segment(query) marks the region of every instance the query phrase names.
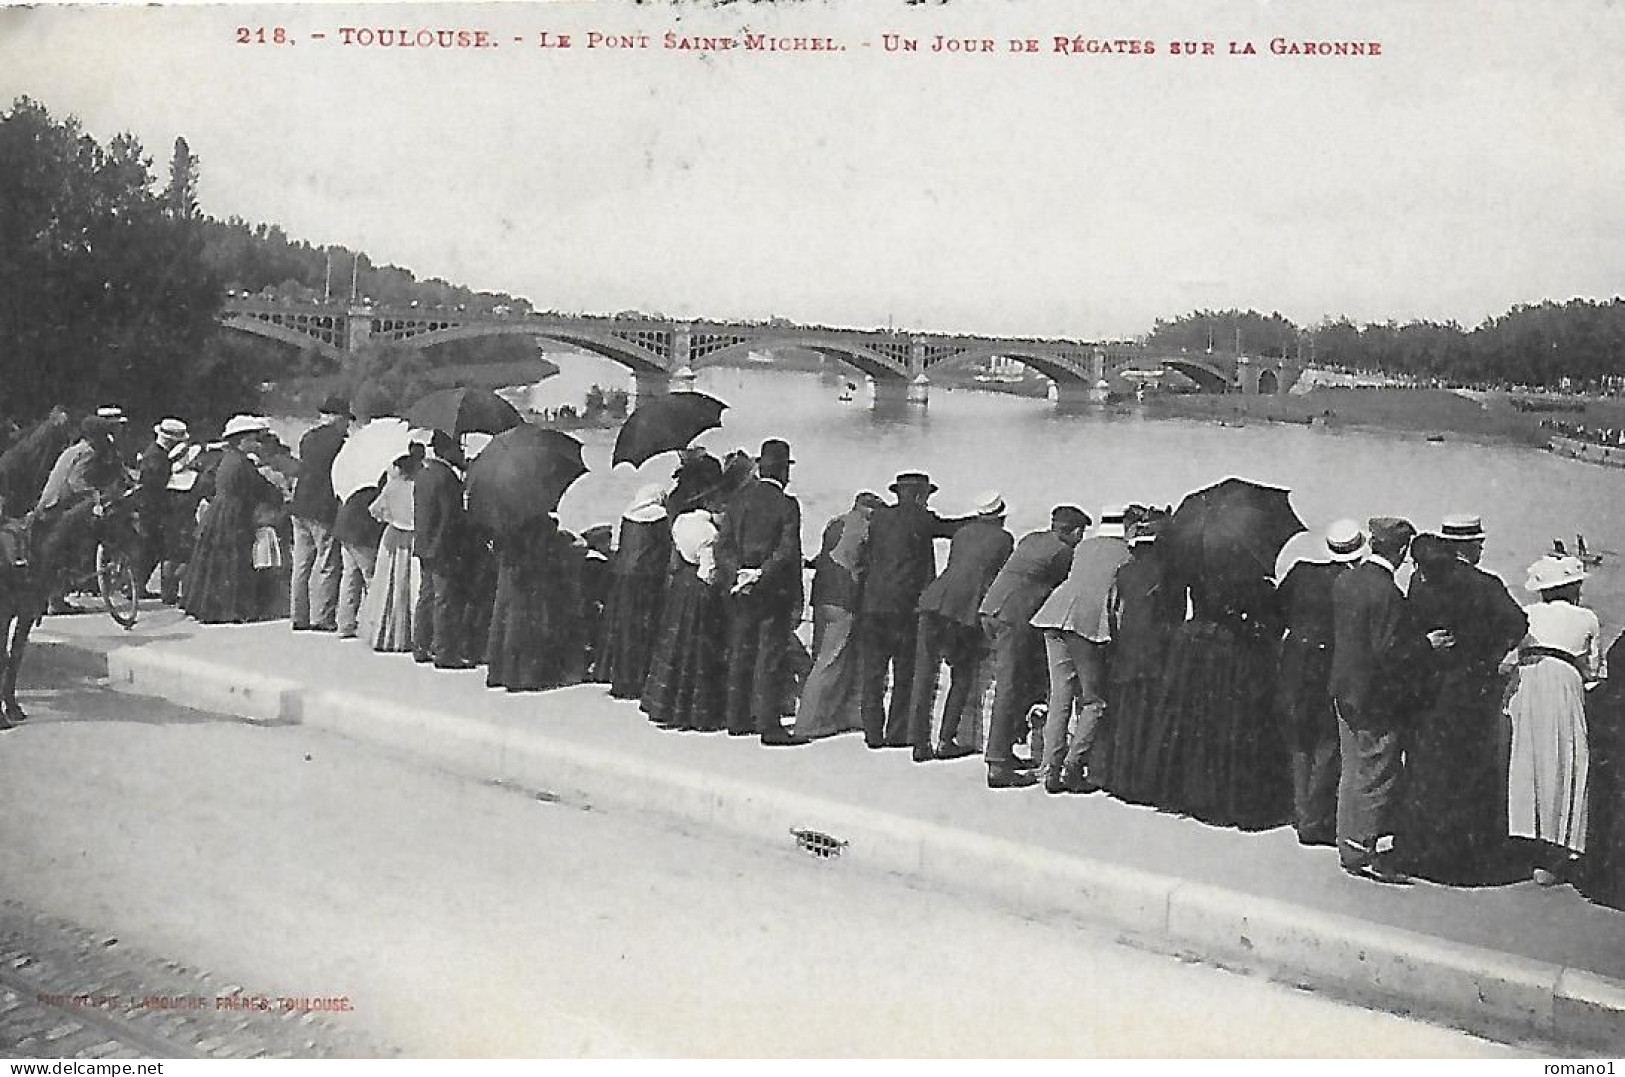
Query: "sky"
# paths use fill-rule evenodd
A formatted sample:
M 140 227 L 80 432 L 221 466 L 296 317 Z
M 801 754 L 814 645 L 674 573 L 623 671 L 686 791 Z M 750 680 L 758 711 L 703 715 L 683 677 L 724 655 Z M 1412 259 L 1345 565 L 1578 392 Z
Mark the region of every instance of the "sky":
M 1277 310 L 1304 325 L 1340 313 L 1362 320 L 1455 319 L 1469 326 L 1518 302 L 1612 297 L 1625 290 L 1625 5 L 1604 0 L 1386 2 L 1113 0 L 679 4 L 564 1 L 544 4 L 51 7 L 0 10 L 0 97 L 32 96 L 102 138 L 131 130 L 164 170 L 174 138 L 183 135 L 202 162 L 201 207 L 210 214 L 276 222 L 294 237 L 366 250 L 376 261 L 531 300 L 539 309 L 798 321 L 847 326 L 1100 339 L 1142 335 L 1156 319 L 1203 307 Z M 498 48 L 449 50 L 343 46 L 341 27 L 486 29 Z M 663 34 L 735 36 L 747 31 L 828 39 L 845 51 L 691 51 L 663 48 Z M 1269 40 L 1380 41 L 1377 57 L 1272 55 Z M 1152 54 L 1056 52 L 1055 37 L 1154 42 Z M 994 41 L 993 52 L 930 52 L 935 35 Z M 592 34 L 648 34 L 650 48 L 585 48 Z M 294 44 L 237 44 L 238 31 L 281 26 Z M 1212 41 L 1214 56 L 1171 56 L 1174 41 Z M 540 48 L 541 32 L 572 34 L 572 49 Z M 886 51 L 886 33 L 917 39 L 918 52 Z M 1011 52 L 1010 39 L 1036 39 L 1039 52 Z M 1251 42 L 1257 55 L 1229 55 L 1230 42 Z

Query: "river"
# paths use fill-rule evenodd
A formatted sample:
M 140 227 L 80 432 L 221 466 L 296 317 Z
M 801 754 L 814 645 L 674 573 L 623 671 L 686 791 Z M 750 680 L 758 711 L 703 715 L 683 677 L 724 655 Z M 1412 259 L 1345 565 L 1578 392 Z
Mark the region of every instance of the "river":
M 789 439 L 796 459 L 790 488 L 802 502 L 804 546 L 813 551 L 825 520 L 848 507 L 859 488 L 883 493 L 898 470 L 926 470 L 941 488 L 931 505 L 943 514 L 967 513 L 980 490 L 997 489 L 1010 505 L 1009 527 L 1017 535 L 1045 525 L 1052 505 L 1072 501 L 1096 516 L 1102 503 L 1130 501 L 1175 505 L 1184 494 L 1232 474 L 1287 487 L 1300 516 L 1314 529 L 1339 516 L 1400 515 L 1429 530 L 1445 512 L 1478 512 L 1489 534 L 1483 565 L 1507 580 L 1520 603 L 1534 600 L 1522 588 L 1525 567 L 1560 537 L 1571 546 L 1576 532 L 1584 533 L 1592 552 L 1610 553 L 1586 585 L 1585 603 L 1598 611 L 1609 637 L 1625 624 L 1625 472 L 1564 459 L 1531 448 L 1459 442 L 1438 443 L 1392 434 L 1257 423 L 1234 429 L 1200 421 L 1142 418 L 1131 409 L 1060 415 L 1049 402 L 982 392 L 934 389 L 928 408 L 878 414 L 862 389 L 851 403 L 837 400 L 839 383 L 815 374 L 711 367 L 699 372 L 697 388 L 730 403 L 722 428 L 702 435 L 698 442 L 719 455 L 738 446 L 754 453 L 765 436 Z M 575 529 L 614 519 L 640 483 L 668 479 L 675 456 L 660 455 L 637 470 L 625 465 L 609 470 L 614 430 L 580 431 L 590 472 L 569 491 L 559 509 L 565 525 Z M 610 363 L 565 357 L 563 373 L 545 383 L 545 403 L 579 402 L 589 384 L 631 384 Z

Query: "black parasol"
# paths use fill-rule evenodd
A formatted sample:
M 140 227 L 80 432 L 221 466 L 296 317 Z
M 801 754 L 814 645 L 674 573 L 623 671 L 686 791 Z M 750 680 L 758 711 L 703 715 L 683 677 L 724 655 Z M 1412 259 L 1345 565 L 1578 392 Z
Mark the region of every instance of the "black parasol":
M 497 434 L 520 425 L 524 420 L 515 407 L 488 389 L 461 387 L 434 391 L 419 399 L 408 411 L 408 417 L 415 426 L 439 430 L 454 436 L 472 432 Z
M 581 458 L 582 443 L 563 432 L 523 423 L 495 436 L 469 467 L 467 478 L 468 511 L 475 522 L 496 534 L 508 533 L 555 509 L 567 488 L 587 470 Z
M 638 467 L 658 453 L 685 448 L 700 432 L 721 426 L 721 413 L 728 405 L 710 396 L 695 392 L 681 392 L 659 397 L 638 405 L 623 425 L 617 437 L 612 456 L 612 465 L 627 461 Z
M 1290 504 L 1288 490 L 1237 478 L 1230 478 L 1186 496 L 1168 522 L 1158 544 L 1186 579 L 1214 582 L 1274 577 L 1277 555 L 1290 537 L 1307 529 Z

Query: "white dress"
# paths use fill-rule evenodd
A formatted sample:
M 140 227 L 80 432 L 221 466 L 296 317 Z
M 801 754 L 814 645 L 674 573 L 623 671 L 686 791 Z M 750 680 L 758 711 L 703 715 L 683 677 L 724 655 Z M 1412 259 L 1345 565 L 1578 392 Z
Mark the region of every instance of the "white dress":
M 1507 710 L 1512 728 L 1508 788 L 1509 833 L 1513 836 L 1547 841 L 1578 853 L 1585 851 L 1589 757 L 1585 711 L 1585 685 L 1607 675 L 1602 667 L 1598 620 L 1594 612 L 1563 600 L 1528 606 L 1529 631 L 1520 649 L 1520 662 Z M 1570 655 L 1572 660 L 1545 654 L 1543 650 Z

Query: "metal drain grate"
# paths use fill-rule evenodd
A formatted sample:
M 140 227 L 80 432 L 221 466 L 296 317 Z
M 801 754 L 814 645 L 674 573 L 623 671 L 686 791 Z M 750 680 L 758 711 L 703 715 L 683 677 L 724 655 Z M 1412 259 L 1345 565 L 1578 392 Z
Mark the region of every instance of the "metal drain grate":
M 849 842 L 815 830 L 800 828 L 791 828 L 791 833 L 795 836 L 798 847 L 809 854 L 821 859 L 829 859 L 839 856 L 844 848 L 848 846 Z

